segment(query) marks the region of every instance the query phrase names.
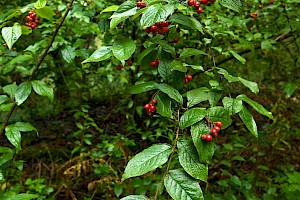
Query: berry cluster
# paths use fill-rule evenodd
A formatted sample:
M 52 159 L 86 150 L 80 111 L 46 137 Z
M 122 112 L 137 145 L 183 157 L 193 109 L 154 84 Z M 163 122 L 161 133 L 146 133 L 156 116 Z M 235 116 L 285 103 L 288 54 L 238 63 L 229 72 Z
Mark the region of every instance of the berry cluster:
M 163 21 L 161 22 L 157 22 L 153 25 L 151 27 L 147 27 L 145 30 L 148 34 L 150 33 L 154 34 L 158 33 L 159 34 L 163 34 L 169 31 L 169 23 L 167 21 Z
M 146 2 L 142 1 L 138 1 L 137 3 L 136 1 L 136 6 L 140 8 L 146 7 Z
M 157 101 L 158 100 L 154 99 L 149 103 L 144 106 L 144 107 L 146 110 L 148 115 L 151 115 L 152 112 L 156 111 L 156 107 Z
M 158 59 L 154 60 L 149 63 L 151 65 L 149 66 L 156 67 L 159 65 L 160 61 L 161 60 Z
M 222 122 L 218 121 L 214 124 L 216 125 L 211 129 L 211 133 L 215 136 L 213 137 L 218 137 L 218 132 L 220 131 L 220 127 L 222 127 Z M 208 142 L 212 141 L 212 139 L 213 139 L 211 134 L 205 134 L 201 135 L 201 137 L 202 139 L 207 141 Z
M 205 5 L 209 3 L 209 2 L 213 3 L 215 1 L 213 0 L 204 0 L 198 1 L 192 0 L 188 0 L 188 5 L 190 6 L 194 6 L 197 10 L 195 11 L 199 14 L 203 12 L 203 7 L 202 9 L 201 4 Z
M 40 21 L 39 20 L 39 19 L 34 11 L 35 10 L 31 10 L 26 17 L 26 20 L 29 21 L 25 23 L 25 26 L 27 26 L 33 29 L 35 29 L 38 25 Z
M 256 18 L 258 14 L 257 13 L 253 13 L 249 16 L 252 18 Z
M 186 75 L 185 76 L 185 83 L 188 84 L 188 82 L 192 80 L 193 79 L 192 75 L 188 75 L 190 74 Z

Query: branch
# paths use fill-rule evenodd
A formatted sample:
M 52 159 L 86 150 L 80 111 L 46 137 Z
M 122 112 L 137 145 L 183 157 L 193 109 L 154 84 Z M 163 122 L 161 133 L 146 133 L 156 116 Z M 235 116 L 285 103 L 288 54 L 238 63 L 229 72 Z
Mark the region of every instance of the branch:
M 31 81 L 37 72 L 37 71 L 44 60 L 55 39 L 66 18 L 72 7 L 74 0 L 71 0 L 71 1 L 62 19 L 58 25 L 52 37 L 42 55 L 39 59 L 29 78 L 28 77 L 28 81 Z M 15 101 L 7 116 L 3 124 L 2 125 L 0 132 L 0 139 L 5 129 L 9 121 L 9 120 L 17 106 L 16 102 Z

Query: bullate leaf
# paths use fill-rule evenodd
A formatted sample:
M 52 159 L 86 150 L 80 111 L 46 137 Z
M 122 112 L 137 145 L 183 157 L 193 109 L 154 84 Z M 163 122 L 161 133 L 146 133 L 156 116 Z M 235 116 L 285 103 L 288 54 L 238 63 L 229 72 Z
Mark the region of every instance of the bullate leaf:
M 203 194 L 197 180 L 191 177 L 184 171 L 180 169 L 175 169 L 177 170 L 170 170 L 166 176 L 164 180 L 164 184 L 167 191 L 171 197 L 175 200 L 204 200 Z
M 166 5 L 158 4 L 154 4 L 156 5 L 151 5 L 143 14 L 140 20 L 141 26 L 144 28 L 154 25 L 157 22 L 165 21 L 174 11 L 174 6 L 170 4 L 164 4 Z
M 144 150 L 133 157 L 128 163 L 125 169 L 125 171 L 122 177 L 122 181 L 128 178 L 142 175 L 147 173 L 166 163 L 168 160 L 168 158 L 171 153 L 171 146 L 166 144 L 156 144 Z
M 258 137 L 257 126 L 255 121 L 253 117 L 246 107 L 244 105 L 243 108 L 239 113 L 239 115 L 242 120 L 250 132 L 256 137 Z
M 192 108 L 188 110 L 181 116 L 180 121 L 180 128 L 183 129 L 192 125 L 200 121 L 206 116 L 206 112 L 205 108 Z
M 112 53 L 111 54 L 112 50 L 112 46 L 105 46 L 101 47 L 97 50 L 88 58 L 81 63 L 85 63 L 92 62 L 97 62 L 105 60 L 111 57 Z
M 156 96 L 157 104 L 156 108 L 158 113 L 162 116 L 164 117 L 171 118 L 172 116 L 171 104 L 171 100 L 166 94 L 162 93 L 158 93 Z
M 68 63 L 70 63 L 74 60 L 76 55 L 75 48 L 74 48 L 71 46 L 66 46 L 61 52 L 64 60 Z
M 32 88 L 31 82 L 27 81 L 28 82 L 21 83 L 18 87 L 15 94 L 15 99 L 17 103 L 17 105 L 20 105 L 21 104 L 27 99 L 31 92 Z
M 125 197 L 124 197 L 121 199 L 119 200 L 148 200 L 150 199 L 143 195 L 130 195 Z
M 177 90 L 171 86 L 166 84 L 159 84 L 158 87 L 158 89 L 162 91 L 162 92 L 166 94 L 171 98 L 178 102 L 178 103 L 183 104 L 183 99 L 181 95 L 178 91 L 179 90 Z
M 184 58 L 197 55 L 207 55 L 205 52 L 197 49 L 191 48 L 185 48 L 180 55 L 180 58 Z
M 221 121 L 223 125 L 222 128 L 223 129 L 227 128 L 232 122 L 232 118 L 231 120 L 229 112 L 228 110 L 224 108 L 219 106 L 214 106 L 216 107 L 212 107 L 207 110 L 207 115 L 212 122 L 214 122 Z
M 136 46 L 133 40 L 128 38 L 122 38 L 124 39 L 117 40 L 113 45 L 112 50 L 113 54 L 118 60 L 123 61 L 129 59 L 135 51 L 136 47 Z
M 208 88 L 202 87 L 204 88 L 199 88 L 191 90 L 187 92 L 187 101 L 188 99 L 187 106 L 190 107 L 191 107 L 198 104 L 199 103 L 204 101 L 209 100 L 210 96 Z
M 141 84 L 133 85 L 128 88 L 128 93 L 131 94 L 137 94 L 149 91 L 155 89 L 159 88 L 158 87 L 158 84 L 156 82 L 152 81 L 144 83 Z
M 22 30 L 21 26 L 17 23 L 16 23 L 12 26 L 14 27 L 6 27 L 2 28 L 1 34 L 2 32 L 2 37 L 3 37 L 9 49 L 11 49 L 14 43 L 19 39 L 22 34 Z
M 228 97 L 224 97 L 222 101 L 222 102 L 224 106 L 224 108 L 226 108 L 229 112 L 230 115 L 235 114 L 241 111 L 243 107 L 242 108 L 243 103 L 242 100 L 230 98 Z
M 220 3 L 222 5 L 237 12 L 240 12 L 242 9 L 242 4 L 240 0 L 221 0 Z
M 43 81 L 35 80 L 33 82 L 32 80 L 32 85 L 33 89 L 37 94 L 41 96 L 45 96 L 49 98 L 52 103 L 54 98 L 54 93 L 53 88 L 52 88 L 44 82 Z

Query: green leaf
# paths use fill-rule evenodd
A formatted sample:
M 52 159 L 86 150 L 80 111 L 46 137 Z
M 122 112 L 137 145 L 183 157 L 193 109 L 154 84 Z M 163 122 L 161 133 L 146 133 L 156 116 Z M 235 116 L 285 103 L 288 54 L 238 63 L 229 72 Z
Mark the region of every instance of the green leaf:
M 122 177 L 122 181 L 128 178 L 142 175 L 147 173 L 166 163 L 168 160 L 168 158 L 171 153 L 171 146 L 166 144 L 156 144 L 144 150 L 133 157 L 128 163 L 125 169 L 125 171 Z
M 17 122 L 12 126 L 15 126 L 13 127 L 19 131 L 23 132 L 36 131 L 37 133 L 37 130 L 34 126 L 27 122 Z
M 159 84 L 158 87 L 158 89 L 162 91 L 162 92 L 166 94 L 171 98 L 178 102 L 178 103 L 183 104 L 183 99 L 181 95 L 178 91 L 179 90 L 177 90 L 171 86 L 166 84 Z
M 112 18 L 116 18 L 132 16 L 132 15 L 136 14 L 136 13 L 138 9 L 136 5 L 136 2 L 134 1 L 126 1 L 120 5 L 116 11 L 111 17 Z
M 36 194 L 32 194 L 22 193 L 23 194 L 18 194 L 14 196 L 13 195 L 13 200 L 30 200 L 35 199 L 39 197 L 40 196 Z
M 204 34 L 201 23 L 196 19 L 192 17 L 187 16 L 179 13 L 176 13 L 171 16 L 168 21 L 171 22 L 179 24 L 187 27 L 193 29 L 195 29 L 203 34 Z
M 2 104 L 10 98 L 5 95 L 0 95 L 0 104 Z
M 208 172 L 208 166 L 204 164 L 202 164 L 199 160 L 199 156 L 197 151 L 193 143 L 193 142 L 185 140 L 179 140 L 177 144 L 178 148 L 179 160 L 180 164 L 189 175 L 196 179 L 198 179 L 202 181 L 207 182 Z
M 18 87 L 15 82 L 14 83 L 7 85 L 3 87 L 3 91 L 7 94 L 12 98 L 16 97 L 15 96 L 16 90 L 17 92 Z
M 4 39 L 9 49 L 11 49 L 14 43 L 19 39 L 22 34 L 22 30 L 21 26 L 17 23 L 16 23 L 12 26 L 14 27 L 6 27 L 2 28 L 2 36 Z
M 155 89 L 157 89 L 158 88 L 158 84 L 155 82 L 152 81 L 148 82 L 136 85 L 130 86 L 128 89 L 128 93 L 131 94 L 137 94 L 149 91 Z
M 6 112 L 11 110 L 11 109 L 14 105 L 14 103 L 8 103 L 4 104 L 1 104 L 0 107 L 0 111 L 2 111 Z
M 165 21 L 174 11 L 174 6 L 171 4 L 164 4 L 166 5 L 158 4 L 154 4 L 156 5 L 151 5 L 143 14 L 140 20 L 141 26 L 144 28 L 151 26 L 157 22 Z
M 45 7 L 47 2 L 46 0 L 38 0 L 34 5 L 35 8 L 38 9 Z
M 185 171 L 178 169 L 174 170 L 170 170 L 167 174 L 164 180 L 164 184 L 167 191 L 171 197 L 175 200 L 204 200 L 203 194 L 201 189 L 198 183 L 198 181 L 190 177 Z
M 76 55 L 75 48 L 72 48 L 74 47 L 68 45 L 68 47 L 67 45 L 64 49 L 63 48 L 61 52 L 64 60 L 68 63 L 70 63 L 74 60 Z
M 112 18 L 110 22 L 110 28 L 111 30 L 118 26 L 118 24 L 119 24 L 125 20 L 126 20 L 126 17 L 119 17 L 117 18 Z
M 297 85 L 295 83 L 289 82 L 285 84 L 284 87 L 284 92 L 286 93 L 287 97 L 291 97 L 296 90 L 297 89 Z
M 192 17 L 190 18 L 192 22 L 194 28 L 203 34 L 204 34 L 204 32 L 201 24 L 196 18 Z
M 191 90 L 187 92 L 187 98 L 188 102 L 187 103 L 187 107 L 191 107 L 198 104 L 199 103 L 204 101 L 209 100 L 210 96 L 208 88 L 202 87 L 204 88 L 199 88 Z
M 53 102 L 54 96 L 53 88 L 49 87 L 50 86 L 45 83 L 45 82 L 37 80 L 33 80 L 35 81 L 32 81 L 32 86 L 34 90 L 37 94 L 41 96 L 45 96 L 49 98 L 51 102 Z
M 181 116 L 180 121 L 180 128 L 183 129 L 192 125 L 200 121 L 206 116 L 206 112 L 205 108 L 192 108 L 188 110 Z
M 227 97 L 224 97 L 222 101 L 222 102 L 224 106 L 224 108 L 226 108 L 229 112 L 230 115 L 237 113 L 241 111 L 243 107 L 242 106 L 243 104 L 242 100 L 235 99 Z
M 137 63 L 140 64 L 141 64 L 141 63 L 144 58 L 145 57 L 150 53 L 155 50 L 156 50 L 156 47 L 150 47 L 142 51 L 139 55 Z
M 259 91 L 258 84 L 254 82 L 246 80 L 246 79 L 239 77 L 238 78 L 242 83 L 244 85 L 250 89 L 253 93 L 257 94 Z
M 274 120 L 274 118 L 272 114 L 272 113 L 267 110 L 260 104 L 247 97 L 246 95 L 242 94 L 235 98 L 241 100 L 242 100 L 247 103 L 258 112 L 263 115 L 264 115 L 273 120 Z
M 220 3 L 222 5 L 237 12 L 241 12 L 242 10 L 242 4 L 240 0 L 221 0 Z
M 246 63 L 246 59 L 241 56 L 235 52 L 234 51 L 230 51 L 231 54 L 239 61 L 243 64 L 245 64 Z
M 184 58 L 197 55 L 207 55 L 205 52 L 197 49 L 191 48 L 185 48 L 180 55 L 180 58 Z
M 118 10 L 119 6 L 120 5 L 114 5 L 110 6 L 101 11 L 101 13 L 109 12 L 113 12 L 117 10 Z
M 15 146 L 17 151 L 21 150 L 21 134 L 19 130 L 14 127 L 14 125 L 9 125 L 7 126 L 6 126 L 5 130 L 5 134 L 7 138 L 13 146 Z
M 101 47 L 97 50 L 88 58 L 81 63 L 96 62 L 97 62 L 105 60 L 111 57 L 112 53 L 112 46 L 105 46 Z
M 162 50 L 166 52 L 172 54 L 170 55 L 174 56 L 176 55 L 176 51 L 174 47 L 169 44 L 165 41 L 158 39 L 159 40 L 155 40 L 154 39 L 155 43 L 159 44 L 162 48 Z
M 160 76 L 165 80 L 167 81 L 171 81 L 173 77 L 172 78 L 173 74 L 171 63 L 173 61 L 170 59 L 168 59 L 164 57 L 160 60 L 160 63 L 158 67 L 158 71 Z
M 46 19 L 50 21 L 53 20 L 53 16 L 55 16 L 55 14 L 53 10 L 49 6 L 45 6 L 45 7 L 35 10 L 36 14 L 40 17 Z
M 17 103 L 17 105 L 20 105 L 21 104 L 27 99 L 31 92 L 32 88 L 31 82 L 27 81 L 27 82 L 22 83 L 19 85 L 17 90 L 15 94 L 15 99 Z
M 207 115 L 212 122 L 214 122 L 221 121 L 223 125 L 222 128 L 223 129 L 227 128 L 232 122 L 232 118 L 231 120 L 229 112 L 228 110 L 224 108 L 219 106 L 214 106 L 216 107 L 212 107 L 207 110 Z
M 187 67 L 186 66 L 182 66 L 184 65 L 180 62 L 175 60 L 173 62 L 172 60 L 171 66 L 173 70 L 175 70 L 186 73 L 187 71 Z
M 197 150 L 199 157 L 199 161 L 204 164 L 209 164 L 211 160 L 214 153 L 214 143 L 213 141 L 209 142 L 207 142 L 201 139 L 201 136 L 204 134 L 210 133 L 210 130 L 208 126 L 202 121 L 191 126 L 191 134 L 193 142 Z
M 148 200 L 150 199 L 143 195 L 130 195 L 125 197 L 124 197 L 121 199 L 119 200 Z
M 215 90 L 213 90 L 209 92 L 209 97 L 210 95 L 209 102 L 210 106 L 216 106 L 220 99 L 221 99 L 222 95 L 221 91 Z
M 118 60 L 123 61 L 129 59 L 135 51 L 136 47 L 136 46 L 133 40 L 128 38 L 123 38 L 114 42 L 112 49 L 113 54 Z
M 246 107 L 244 105 L 243 108 L 239 113 L 239 115 L 242 120 L 250 132 L 256 137 L 258 137 L 258 135 L 256 123 L 253 117 Z
M 157 104 L 156 109 L 159 114 L 164 117 L 171 118 L 172 116 L 171 104 L 171 100 L 166 94 L 162 93 L 158 93 L 155 98 L 157 100 Z
M 218 73 L 224 76 L 224 78 L 228 80 L 229 83 L 236 82 L 240 80 L 236 77 L 229 74 L 225 69 L 219 68 L 217 69 L 219 69 Z

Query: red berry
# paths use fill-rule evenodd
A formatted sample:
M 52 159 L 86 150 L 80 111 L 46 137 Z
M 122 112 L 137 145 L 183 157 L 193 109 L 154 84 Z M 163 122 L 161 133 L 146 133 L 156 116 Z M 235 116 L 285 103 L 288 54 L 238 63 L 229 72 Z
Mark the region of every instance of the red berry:
M 145 30 L 147 34 L 148 32 L 148 35 L 151 31 L 151 30 L 148 26 Z
M 209 2 L 213 3 L 215 0 L 209 0 Z
M 153 113 L 156 109 L 156 106 L 155 105 L 151 105 L 151 109 Z
M 216 132 L 217 133 L 213 133 L 214 137 L 218 137 L 218 133 Z
M 34 19 L 34 17 L 35 19 L 37 15 L 36 14 L 36 13 L 33 13 L 29 15 L 30 17 Z
M 193 79 L 192 75 L 186 75 L 185 78 L 190 81 Z
M 203 140 L 206 140 L 207 136 L 206 134 L 202 134 L 201 137 Z
M 158 30 L 158 34 L 163 34 L 164 33 L 163 28 L 159 28 Z
M 195 2 L 194 5 L 194 7 L 199 8 L 200 6 L 200 2 Z
M 157 104 L 157 100 L 155 99 L 154 99 L 150 102 L 153 104 Z
M 249 16 L 251 16 L 251 18 L 256 18 L 257 17 L 257 13 L 253 13 Z
M 180 39 L 176 38 L 171 42 L 176 43 L 180 42 L 179 41 L 179 40 Z
M 217 132 L 219 132 L 220 131 L 220 127 L 218 126 L 216 126 L 212 129 L 215 130 Z
M 169 28 L 167 27 L 163 27 L 162 29 L 163 33 L 170 31 L 169 30 Z
M 158 27 L 154 25 L 153 26 L 152 25 L 150 29 L 152 33 L 156 33 L 158 31 Z
M 27 13 L 30 15 L 31 15 L 35 12 L 32 10 Z
M 157 67 L 159 65 L 160 61 L 161 60 L 157 59 L 155 61 Z
M 148 64 L 150 64 L 150 66 L 155 67 L 157 67 L 156 61 L 152 61 Z
M 117 65 L 116 68 L 116 70 L 120 71 L 121 69 L 122 71 L 123 66 L 121 65 Z
M 137 7 L 141 7 L 141 2 L 139 1 L 135 3 L 137 4 L 136 5 Z
M 146 7 L 146 2 L 142 1 L 141 3 L 141 7 Z
M 26 26 L 28 26 L 29 28 L 30 24 L 31 23 L 26 22 L 25 25 Z
M 29 21 L 33 21 L 33 18 L 29 17 L 31 16 L 26 16 L 26 19 Z
M 38 25 L 34 22 L 29 26 L 33 29 L 35 29 L 37 26 Z
M 208 0 L 201 0 L 202 5 L 203 4 L 207 4 L 208 2 Z
M 261 4 L 257 7 L 260 9 L 264 8 L 263 7 L 263 5 Z
M 146 104 L 145 106 L 144 104 L 144 108 L 147 110 L 152 106 L 150 104 Z
M 164 22 L 161 22 L 161 26 L 166 27 L 170 26 L 168 25 L 170 24 L 166 21 L 162 21 Z
M 221 127 L 222 127 L 222 122 L 218 121 L 216 122 L 216 126 Z
M 39 18 L 36 18 L 35 21 L 35 23 L 39 24 L 40 21 Z
M 210 134 L 207 134 L 206 139 L 207 143 L 208 142 L 212 141 L 213 138 L 212 137 Z
M 132 60 L 129 60 L 125 63 L 127 63 L 127 66 L 132 66 L 133 63 Z
M 188 84 L 189 80 L 187 79 L 185 79 L 185 84 Z
M 194 6 L 195 1 L 193 0 L 189 0 L 188 3 L 189 6 Z
M 203 12 L 203 8 L 201 7 L 199 7 L 196 12 L 199 14 Z

